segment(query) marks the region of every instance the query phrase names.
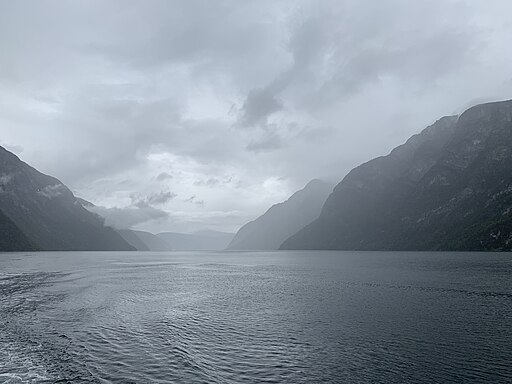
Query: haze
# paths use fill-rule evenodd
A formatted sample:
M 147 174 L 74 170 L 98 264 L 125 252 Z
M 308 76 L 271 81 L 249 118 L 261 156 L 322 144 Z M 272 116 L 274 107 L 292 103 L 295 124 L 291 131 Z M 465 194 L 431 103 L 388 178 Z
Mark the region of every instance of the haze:
M 0 1 L 0 143 L 36 168 L 61 179 L 77 195 L 98 205 L 97 211 L 107 217 L 107 223 L 120 228 L 131 227 L 155 232 L 212 229 L 232 232 L 276 203 L 282 201 L 315 177 L 337 183 L 351 168 L 376 156 L 382 155 L 443 115 L 454 115 L 476 102 L 510 98 L 512 94 L 510 1 L 391 0 L 379 1 L 29 1 Z

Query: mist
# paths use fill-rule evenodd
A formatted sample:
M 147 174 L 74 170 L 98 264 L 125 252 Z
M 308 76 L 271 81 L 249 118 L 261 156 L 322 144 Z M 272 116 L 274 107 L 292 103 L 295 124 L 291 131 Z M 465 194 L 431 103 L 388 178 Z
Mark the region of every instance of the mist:
M 112 226 L 161 232 L 168 231 L 189 232 L 206 229 L 234 232 L 317 177 L 337 184 L 352 168 L 374 157 L 383 155 L 442 116 L 457 114 L 477 102 L 502 99 L 512 96 L 509 46 L 512 28 L 509 18 L 512 8 L 509 1 L 303 1 L 112 1 L 23 1 L 0 2 L 0 120 L 1 144 L 38 169 L 61 179 L 76 195 L 94 203 Z

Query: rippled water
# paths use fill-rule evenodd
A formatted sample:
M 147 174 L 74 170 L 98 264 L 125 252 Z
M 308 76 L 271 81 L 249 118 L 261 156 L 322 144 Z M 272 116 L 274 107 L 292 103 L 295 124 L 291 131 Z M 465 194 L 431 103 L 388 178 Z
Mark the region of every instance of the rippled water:
M 15 383 L 21 382 L 160 383 L 315 383 L 328 382 L 371 383 L 512 382 L 512 258 L 507 254 L 304 252 L 231 253 L 62 253 L 0 254 L 0 382 Z

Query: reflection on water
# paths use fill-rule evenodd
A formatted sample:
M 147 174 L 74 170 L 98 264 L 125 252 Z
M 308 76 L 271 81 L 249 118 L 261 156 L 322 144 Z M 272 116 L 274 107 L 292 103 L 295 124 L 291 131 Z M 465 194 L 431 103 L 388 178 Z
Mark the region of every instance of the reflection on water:
M 131 382 L 236 383 L 405 382 L 409 383 L 462 382 L 512 382 L 512 338 L 512 259 L 504 254 L 306 252 L 224 253 L 61 253 L 0 254 L 0 382 Z

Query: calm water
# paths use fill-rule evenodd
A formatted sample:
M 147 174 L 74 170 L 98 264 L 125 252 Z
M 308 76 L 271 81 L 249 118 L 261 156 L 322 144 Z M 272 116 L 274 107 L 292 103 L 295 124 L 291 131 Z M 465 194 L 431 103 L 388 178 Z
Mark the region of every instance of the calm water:
M 319 383 L 324 382 L 371 383 L 512 382 L 512 256 L 505 254 L 302 252 L 234 253 L 76 253 L 0 254 L 0 382 L 15 383 L 21 382 L 162 383 Z

